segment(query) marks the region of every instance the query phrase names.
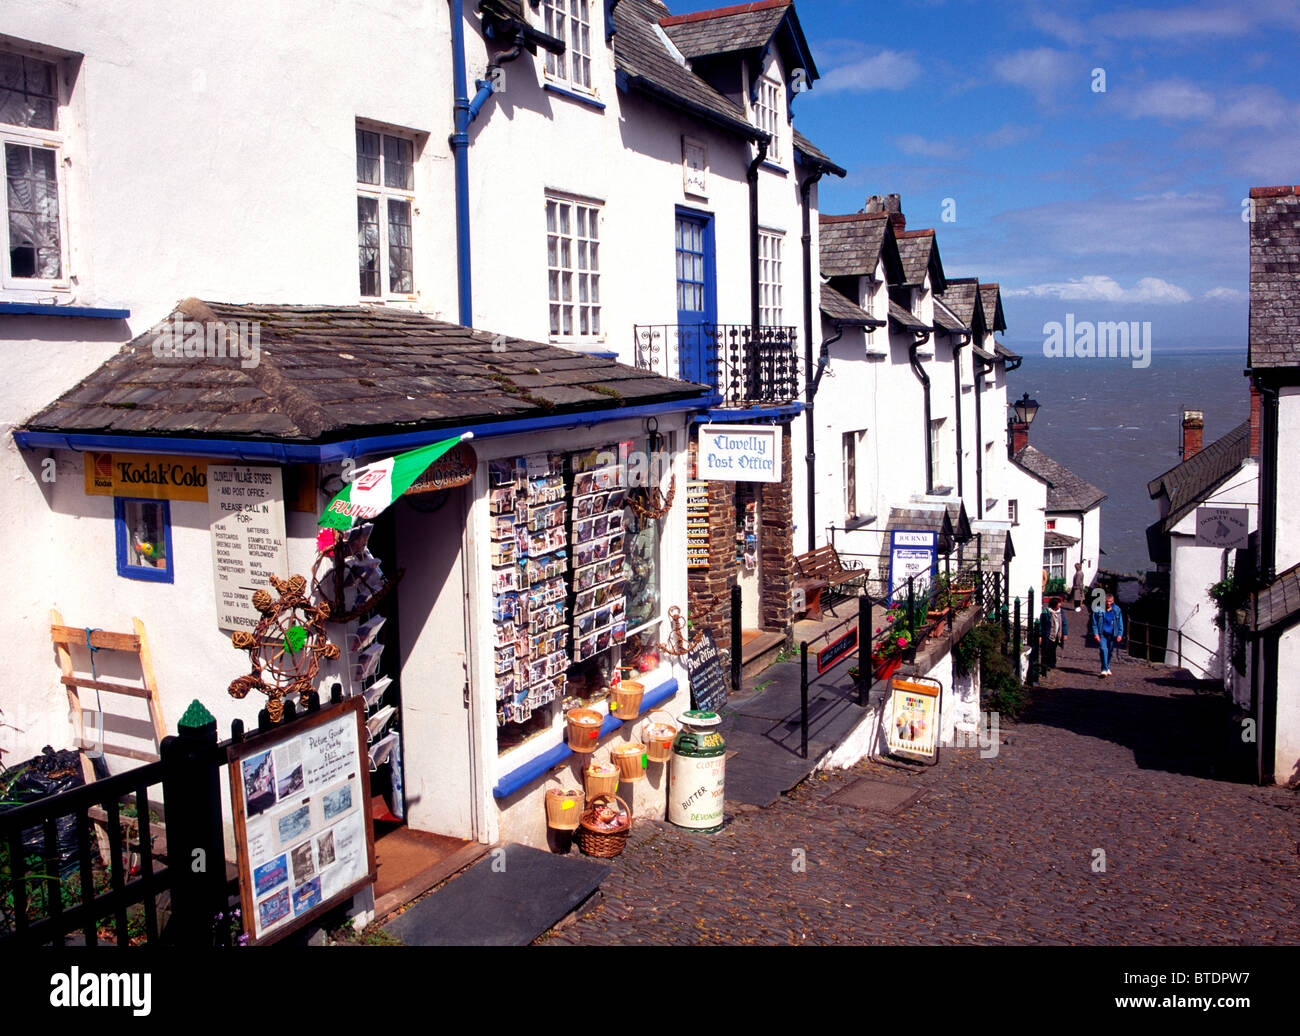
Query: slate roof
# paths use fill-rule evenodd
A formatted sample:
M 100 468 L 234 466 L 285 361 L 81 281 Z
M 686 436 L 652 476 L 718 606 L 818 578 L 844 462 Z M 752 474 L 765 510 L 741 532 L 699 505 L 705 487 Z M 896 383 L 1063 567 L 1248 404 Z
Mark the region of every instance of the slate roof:
M 1174 526 L 1206 499 L 1211 493 L 1235 474 L 1249 455 L 1250 441 L 1250 422 L 1247 420 L 1191 457 L 1148 482 L 1148 494 L 1154 499 L 1163 494 L 1169 498 L 1170 506 L 1167 515 L 1155 524 L 1163 534 L 1170 532 Z
M 944 304 L 943 300 L 936 296 L 934 300 L 934 314 L 936 326 L 950 332 L 959 332 L 970 331 L 968 327 Z
M 889 303 L 889 318 L 899 329 L 911 331 L 933 331 L 932 326 L 926 324 L 920 319 L 891 299 Z
M 833 216 L 823 215 L 819 216 L 819 247 L 821 272 L 823 276 L 874 276 L 879 262 L 884 259 L 886 267 L 886 275 L 891 281 L 902 278 L 903 270 L 896 243 L 887 213 L 860 213 Z
M 1288 367 L 1300 366 L 1300 186 L 1254 187 L 1250 190 L 1253 212 L 1250 235 L 1249 365 L 1253 368 Z
M 1079 538 L 1070 536 L 1053 530 L 1046 530 L 1044 537 L 1044 548 L 1058 548 L 1071 546 L 1079 542 Z
M 750 140 L 766 139 L 768 135 L 751 124 L 744 110 L 716 90 L 677 59 L 657 33 L 655 27 L 665 9 L 654 0 L 622 0 L 614 9 L 615 34 L 613 38 L 616 68 L 620 76 L 620 87 L 640 93 L 659 102 L 682 108 Z
M 966 328 L 974 328 L 977 318 L 975 313 L 979 312 L 979 319 L 983 324 L 983 313 L 980 301 L 979 286 L 976 278 L 963 278 L 961 279 L 946 279 L 944 291 L 936 295 Z
M 1106 499 L 1107 495 L 1031 445 L 1027 445 L 1013 456 L 1013 460 L 1017 465 L 1048 483 L 1046 511 L 1084 512 Z
M 676 47 L 689 59 L 763 49 L 783 28 L 787 34 L 785 38 L 809 65 L 808 72 L 814 80 L 818 75 L 790 0 L 760 0 L 753 2 L 686 14 L 663 17 L 658 22 Z
M 898 246 L 904 269 L 904 284 L 919 285 L 923 283 L 927 272 L 931 272 L 932 288 L 936 291 L 942 291 L 945 286 L 942 282 L 941 264 L 939 262 L 935 232 L 931 228 L 897 232 Z
M 1012 351 L 1001 342 L 995 339 L 994 342 L 994 351 L 997 358 L 1008 360 L 1019 360 L 1023 358 Z
M 1294 622 L 1300 615 L 1300 565 L 1296 565 L 1278 575 L 1272 583 L 1253 594 L 1247 606 L 1236 613 L 1237 621 L 1248 629 L 1256 632 L 1265 631 L 1277 626 Z
M 1001 302 L 1000 287 L 996 282 L 980 283 L 979 288 L 986 326 L 991 332 L 1006 331 L 1006 324 Z
M 217 322 L 257 321 L 260 331 L 260 362 L 245 369 L 239 357 L 158 357 L 153 350 L 161 324 L 123 346 L 119 353 L 26 422 L 27 431 L 319 442 L 395 429 L 418 430 L 691 398 L 702 392 L 699 386 L 663 378 L 601 358 L 449 324 L 415 313 L 392 308 L 225 304 L 188 299 L 176 306 L 176 315 L 208 325 Z
M 820 292 L 820 309 L 822 314 L 830 320 L 844 325 L 875 328 L 883 326 L 885 322 L 872 316 L 830 285 L 822 285 Z
M 793 140 L 796 151 L 802 154 L 816 163 L 826 167 L 833 174 L 842 178 L 847 176 L 847 170 L 841 167 L 831 159 L 805 136 L 796 129 L 793 133 Z

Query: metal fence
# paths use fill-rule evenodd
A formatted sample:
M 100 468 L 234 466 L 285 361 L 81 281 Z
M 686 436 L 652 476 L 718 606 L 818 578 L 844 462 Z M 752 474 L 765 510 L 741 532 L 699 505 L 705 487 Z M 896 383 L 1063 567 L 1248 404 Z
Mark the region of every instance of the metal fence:
M 636 367 L 676 379 L 709 385 L 729 405 L 762 404 L 784 404 L 799 399 L 801 370 L 797 328 L 786 326 L 752 326 L 745 324 L 664 324 L 634 326 Z

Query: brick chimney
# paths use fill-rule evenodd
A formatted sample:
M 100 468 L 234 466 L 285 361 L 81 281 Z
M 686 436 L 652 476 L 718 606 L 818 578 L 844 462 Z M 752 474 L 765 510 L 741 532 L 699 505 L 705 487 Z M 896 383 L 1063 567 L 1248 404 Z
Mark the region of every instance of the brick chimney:
M 1029 444 L 1029 426 L 1027 423 L 1017 422 L 1013 420 L 1011 424 L 1012 436 L 1012 455 L 1015 456 Z
M 1199 410 L 1184 410 L 1182 418 L 1182 456 L 1185 461 L 1203 450 L 1203 431 L 1204 425 L 1203 412 Z
M 1261 446 L 1262 395 L 1252 381 L 1250 385 L 1250 414 L 1249 437 L 1249 456 L 1257 460 L 1260 458 Z

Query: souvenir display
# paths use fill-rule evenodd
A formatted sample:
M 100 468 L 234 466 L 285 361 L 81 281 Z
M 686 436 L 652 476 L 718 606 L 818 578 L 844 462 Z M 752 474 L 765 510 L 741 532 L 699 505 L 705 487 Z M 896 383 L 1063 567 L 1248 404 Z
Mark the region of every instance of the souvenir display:
M 614 637 L 614 605 L 622 615 L 623 506 L 626 494 L 626 473 L 623 465 L 609 462 L 618 455 L 614 447 L 570 456 L 574 497 L 572 511 L 573 570 L 572 633 L 575 662 L 581 663 L 623 641 L 625 631 Z

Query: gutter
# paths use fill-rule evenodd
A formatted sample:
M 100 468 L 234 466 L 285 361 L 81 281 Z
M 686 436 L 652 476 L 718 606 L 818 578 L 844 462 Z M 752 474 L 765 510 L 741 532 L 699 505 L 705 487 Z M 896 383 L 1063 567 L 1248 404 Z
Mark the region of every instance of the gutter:
M 971 342 L 973 336 L 968 332 L 957 335 L 954 339 L 952 349 L 954 371 L 956 451 L 957 471 L 957 488 L 958 498 L 964 500 L 963 454 L 962 450 L 963 442 L 963 431 L 962 413 L 960 349 Z
M 923 387 L 923 402 L 925 461 L 925 477 L 926 495 L 931 495 L 933 491 L 932 464 L 932 449 L 930 432 L 931 414 L 930 380 L 920 364 L 917 354 L 919 350 L 929 339 L 929 332 L 914 332 L 915 341 L 909 348 L 909 364 Z
M 810 203 L 811 191 L 827 171 L 819 162 L 810 174 L 800 184 L 800 192 L 802 215 L 802 250 L 805 335 L 804 356 L 806 395 L 805 423 L 807 484 L 807 511 L 808 537 L 806 549 L 810 551 L 815 548 L 815 485 L 816 458 L 814 416 L 814 398 L 825 365 L 829 343 L 823 343 L 820 362 L 814 379 L 812 350 L 814 309 L 812 296 L 813 288 L 811 257 L 812 234 L 811 230 Z
M 766 158 L 771 139 L 765 132 L 761 138 L 755 141 L 757 152 L 747 169 L 746 177 L 748 182 L 749 192 L 750 269 L 751 323 L 753 338 L 757 338 L 757 330 L 761 325 L 760 317 L 759 252 L 759 210 L 758 171 Z
M 161 453 L 188 456 L 234 458 L 243 461 L 267 461 L 280 464 L 310 463 L 321 464 L 368 456 L 397 454 L 471 431 L 476 440 L 533 432 L 585 428 L 624 419 L 706 409 L 721 403 L 722 397 L 710 393 L 691 398 L 641 406 L 473 424 L 322 443 L 300 443 L 99 434 L 17 430 L 11 433 L 19 449 L 64 449 L 76 452 L 92 451 Z
M 983 466 L 984 444 L 982 433 L 982 414 L 981 391 L 984 376 L 992 369 L 991 363 L 985 360 L 972 350 L 972 362 L 974 378 L 976 429 L 977 440 L 976 448 L 977 506 L 977 519 L 983 519 L 985 500 L 983 486 Z

